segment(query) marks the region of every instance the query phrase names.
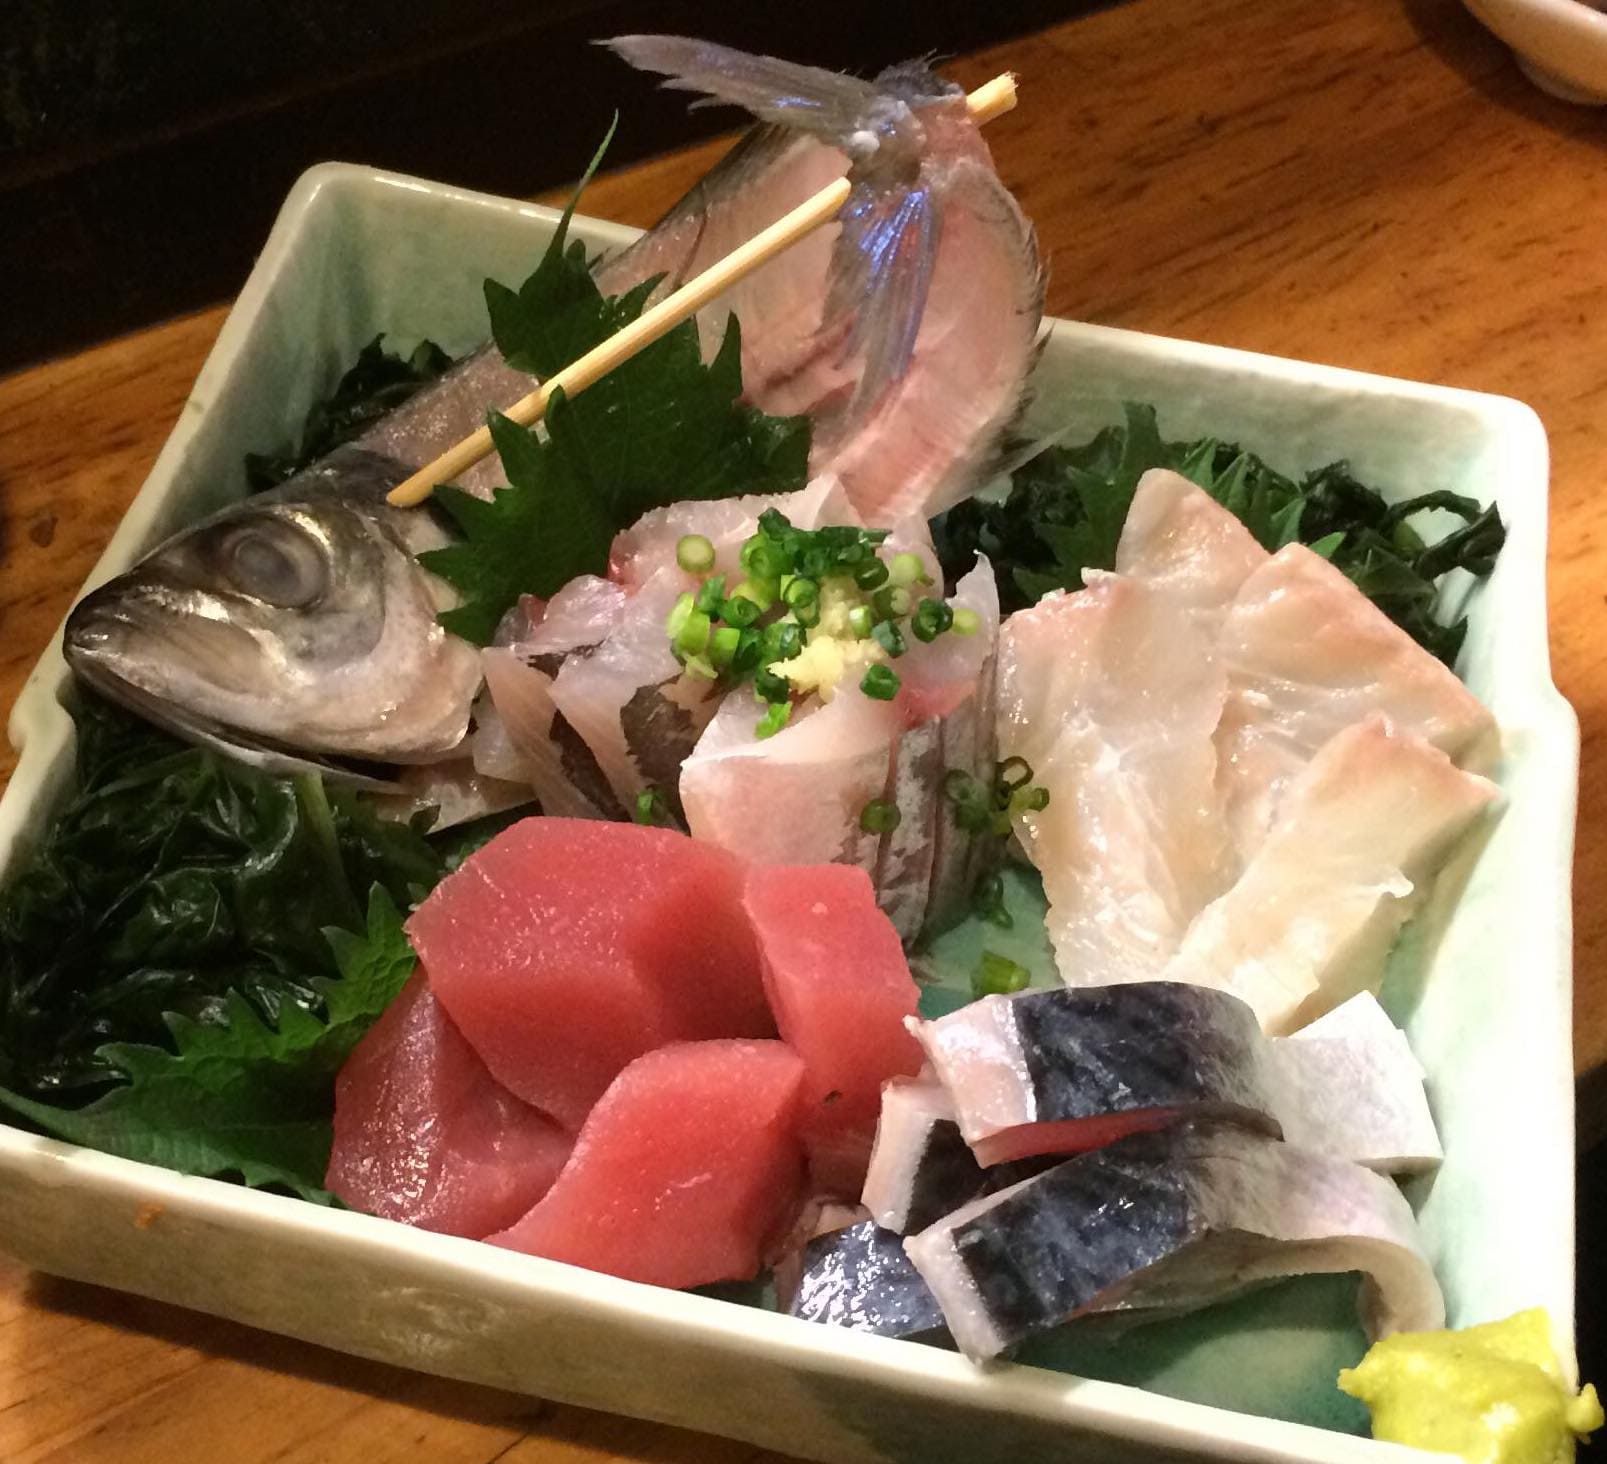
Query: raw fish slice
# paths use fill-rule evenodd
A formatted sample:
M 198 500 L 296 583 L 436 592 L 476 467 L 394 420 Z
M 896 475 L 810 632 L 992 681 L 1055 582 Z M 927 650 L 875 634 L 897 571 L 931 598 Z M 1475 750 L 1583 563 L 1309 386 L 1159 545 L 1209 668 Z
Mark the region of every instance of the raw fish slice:
M 724 1040 L 674 1044 L 641 1056 L 622 1071 L 599 1101 L 576 1139 L 573 1155 L 545 1198 L 513 1226 L 489 1238 L 492 1244 L 670 1288 L 753 1278 L 766 1252 L 791 1224 L 798 1201 L 802 1166 L 794 1131 L 804 1074 L 802 1061 L 780 1042 Z
M 867 1220 L 814 1238 L 804 1250 L 803 1267 L 788 1310 L 800 1319 L 908 1340 L 947 1343 L 947 1327 L 937 1301 L 906 1254 L 900 1236 Z
M 716 709 L 716 700 L 682 677 L 664 622 L 681 594 L 696 588 L 696 578 L 672 566 L 657 573 L 628 600 L 618 626 L 590 655 L 567 657 L 550 687 L 551 701 L 594 756 L 614 796 L 626 811 L 634 808 L 637 795 L 650 786 L 661 789 L 674 805 L 681 765 Z
M 336 1078 L 333 1141 L 326 1186 L 353 1209 L 438 1232 L 479 1239 L 511 1223 L 542 1198 L 567 1160 L 574 1138 L 542 1113 L 520 1101 L 497 1082 L 438 1005 L 422 974 L 415 976 L 355 1048 Z
M 741 907 L 743 867 L 731 854 L 672 831 L 626 824 L 546 817 L 526 819 L 499 834 L 438 885 L 407 922 L 408 935 L 430 973 L 432 990 L 495 1076 L 522 1098 L 575 1128 L 623 1066 L 642 1053 L 679 1038 L 770 1035 L 774 1029 L 764 994 L 757 948 Z
M 1218 741 L 1229 814 L 1240 849 L 1247 858 L 1270 829 L 1290 780 L 1332 736 L 1375 712 L 1384 712 L 1399 729 L 1426 739 L 1460 765 L 1480 769 L 1495 743 L 1493 717 L 1452 671 L 1395 625 L 1336 568 L 1300 544 L 1282 549 L 1245 580 L 1221 627 L 1220 650 L 1230 677 L 1230 695 Z
M 816 423 L 812 467 L 837 471 L 865 522 L 886 525 L 912 513 L 929 517 L 970 492 L 1023 398 L 1042 315 L 1043 276 L 1030 226 L 999 179 L 959 89 L 918 64 L 890 68 L 873 83 L 674 37 L 628 37 L 612 43 L 633 65 L 670 74 L 670 86 L 707 92 L 819 139 L 853 157 L 854 192 L 842 212 L 826 276 L 815 253 L 771 283 L 815 301 L 815 333 L 789 361 L 778 349 L 769 368 L 748 379 L 748 396 L 767 411 L 809 411 Z M 811 312 L 787 317 L 795 327 Z
M 1281 1112 L 1288 1141 L 1347 1159 L 1383 1173 L 1415 1173 L 1434 1168 L 1444 1157 L 1424 1088 L 1424 1073 L 1402 1031 L 1396 1027 L 1372 994 L 1364 991 L 1288 1038 L 1274 1040 L 1270 1047 L 1285 1076 Z
M 1216 786 L 1216 756 L 1210 739 L 1220 718 L 1228 684 L 1206 637 L 1175 598 L 1119 576 L 1098 573 L 1083 592 L 1051 594 L 1010 618 L 1001 632 L 998 725 L 1001 757 L 1024 757 L 1052 798 L 1046 810 L 1019 818 L 1016 828 L 1029 857 L 1043 875 L 1050 907 L 1048 925 L 1062 979 L 1074 985 L 1153 979 L 1161 973 L 1196 913 L 1225 887 L 1230 869 Z
M 625 811 L 604 778 L 588 748 L 560 714 L 551 696 L 552 682 L 567 655 L 591 653 L 622 622 L 627 598 L 625 590 L 607 580 L 588 575 L 573 579 L 544 604 L 526 599 L 522 625 L 513 631 L 506 644 L 492 645 L 480 654 L 491 708 L 477 711 L 475 767 L 500 776 L 519 776 L 534 789 L 546 814 L 567 817 L 621 817 Z
M 858 821 L 865 804 L 883 796 L 889 777 L 891 744 L 901 725 L 895 704 L 867 697 L 853 684 L 839 690 L 828 704 L 802 703 L 787 726 L 767 740 L 756 736 L 762 705 L 742 689 L 726 697 L 681 771 L 680 790 L 688 826 L 695 837 L 733 850 L 758 864 L 853 863 L 873 873 L 879 851 L 878 838 L 861 832 Z
M 1319 1156 L 1234 1126 L 1205 1123 L 1131 1136 L 969 1205 L 905 1242 L 906 1250 L 937 1299 L 959 1348 L 975 1360 L 989 1359 L 1034 1333 L 1089 1315 L 1122 1311 L 1137 1320 L 1191 1310 L 1228 1298 L 1266 1279 L 1296 1274 L 1361 1271 L 1360 1311 L 1370 1337 L 1443 1326 L 1444 1303 L 1409 1207 L 1394 1183 L 1356 1165 Z
M 1281 803 L 1279 817 L 1233 888 L 1200 912 L 1167 969 L 1166 979 L 1195 981 L 1230 991 L 1251 1004 L 1267 1032 L 1291 1032 L 1380 980 L 1384 955 L 1420 895 L 1466 829 L 1498 794 L 1493 783 L 1455 767 L 1444 753 L 1377 714 L 1336 734 L 1291 783 Z
M 858 1199 L 863 1184 L 884 1081 L 919 1070 L 920 1049 L 903 1027 L 916 1010 L 919 996 L 895 929 L 877 907 L 870 880 L 861 869 L 835 864 L 806 867 L 760 867 L 748 873 L 742 904 L 758 938 L 766 991 L 782 1038 L 802 1057 L 807 1073 L 798 1122 L 816 1187 L 822 1193 Z
M 929 1070 L 916 1079 L 895 1079 L 884 1086 L 875 1142 L 862 1193 L 863 1203 L 878 1226 L 901 1235 L 928 1226 L 984 1191 L 986 1175 L 962 1137 L 954 1107 L 945 1090 Z
M 1222 993 L 1182 984 L 1156 982 L 988 996 L 933 1022 L 909 1022 L 952 1103 L 961 1134 L 984 1167 L 1036 1155 L 1078 1152 L 1108 1144 L 1130 1133 L 1164 1127 L 1192 1118 L 1225 1118 L 1277 1137 L 1281 1088 L 1254 1014 L 1244 1003 Z
M 661 570 L 675 567 L 678 541 L 687 534 L 700 534 L 710 539 L 716 550 L 716 562 L 711 573 L 725 573 L 732 585 L 743 576 L 737 559 L 743 542 L 757 531 L 759 516 L 770 507 L 782 511 L 795 527 L 808 530 L 827 524 L 852 525 L 858 522 L 838 479 L 824 473 L 794 492 L 720 499 L 683 501 L 650 511 L 614 539 L 610 555 L 610 579 L 633 590 Z
M 1167 469 L 1150 469 L 1140 478 L 1117 545 L 1115 571 L 1180 599 L 1213 634 L 1247 578 L 1271 557 L 1237 517 L 1189 480 Z

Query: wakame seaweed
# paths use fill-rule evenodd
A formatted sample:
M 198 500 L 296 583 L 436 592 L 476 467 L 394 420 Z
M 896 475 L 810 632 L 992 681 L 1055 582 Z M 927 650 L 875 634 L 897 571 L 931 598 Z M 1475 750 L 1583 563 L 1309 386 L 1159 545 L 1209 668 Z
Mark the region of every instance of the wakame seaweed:
M 187 745 L 85 692 L 77 708 L 77 789 L 0 895 L 0 1085 L 23 1095 L 73 1105 L 120 1081 L 119 1066 L 100 1049 L 111 1043 L 171 1045 L 167 1012 L 204 1024 L 219 1020 L 233 991 L 272 1026 L 288 1005 L 318 1016 L 325 1006 L 318 982 L 339 975 L 324 929 L 362 930 L 371 889 L 377 885 L 403 910 L 445 870 L 444 852 L 410 825 L 383 822 L 354 795 L 311 778 L 291 780 L 269 777 L 202 748 Z
M 1390 618 L 1439 659 L 1453 665 L 1466 633 L 1465 619 L 1445 626 L 1433 615 L 1440 576 L 1458 567 L 1478 577 L 1489 574 L 1506 534 L 1496 508 L 1447 491 L 1431 492 L 1391 505 L 1380 493 L 1357 480 L 1344 460 L 1316 469 L 1297 482 L 1236 445 L 1209 438 L 1180 443 L 1162 440 L 1153 406 L 1128 404 L 1125 426 L 1106 428 L 1080 447 L 1052 446 L 1017 469 L 1003 501 L 969 500 L 948 511 L 934 526 L 940 558 L 950 582 L 969 568 L 978 550 L 992 559 L 1005 613 L 1033 603 L 1052 589 L 1081 589 L 1084 568 L 1113 569 L 1117 544 L 1139 477 L 1151 468 L 1170 468 L 1195 482 L 1236 515 L 1269 552 L 1299 540 L 1330 559 Z M 1409 520 L 1432 509 L 1459 515 L 1463 525 L 1427 544 Z
M 308 410 L 298 448 L 278 454 L 246 454 L 245 469 L 249 491 L 260 492 L 274 487 L 344 443 L 351 440 L 444 373 L 454 364 L 453 358 L 431 340 L 421 341 L 407 357 L 384 349 L 382 333 L 365 346 L 328 397 L 317 402 Z

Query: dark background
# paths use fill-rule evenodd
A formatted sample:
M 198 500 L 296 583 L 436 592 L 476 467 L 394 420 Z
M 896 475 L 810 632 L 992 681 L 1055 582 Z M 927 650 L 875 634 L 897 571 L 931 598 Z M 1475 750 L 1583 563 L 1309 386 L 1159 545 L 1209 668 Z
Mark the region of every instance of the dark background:
M 0 0 L 0 371 L 233 295 L 289 186 L 307 166 L 330 158 L 364 162 L 512 195 L 529 195 L 574 178 L 618 106 L 622 117 L 609 163 L 628 162 L 731 126 L 729 109 L 695 110 L 589 43 L 596 38 L 637 30 L 697 34 L 826 66 L 870 72 L 916 51 L 957 54 L 1095 7 L 1109 0 L 885 0 L 869 5 L 833 0 L 765 0 L 737 5 L 677 0 L 256 0 Z M 1596 1241 L 1607 1232 L 1607 1142 L 1586 1153 L 1580 1168 L 1579 1296 L 1583 1375 L 1607 1384 L 1607 1266 Z
M 292 182 L 310 164 L 333 159 L 367 163 L 504 194 L 526 196 L 576 177 L 618 107 L 621 121 L 608 162 L 615 166 L 733 126 L 731 109 L 688 110 L 686 94 L 666 94 L 591 41 L 636 30 L 693 34 L 839 69 L 873 72 L 913 51 L 957 54 L 1095 7 L 1102 0 L 877 0 L 765 0 L 740 5 L 674 0 L 354 0 L 0 0 L 0 371 L 233 295 Z

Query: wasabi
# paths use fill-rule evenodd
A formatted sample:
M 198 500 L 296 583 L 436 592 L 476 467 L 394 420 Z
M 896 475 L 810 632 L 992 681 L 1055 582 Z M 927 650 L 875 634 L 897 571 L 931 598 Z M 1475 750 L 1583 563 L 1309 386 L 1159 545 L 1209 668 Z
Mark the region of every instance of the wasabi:
M 1533 1308 L 1499 1321 L 1457 1330 L 1395 1334 L 1375 1344 L 1356 1368 L 1340 1371 L 1338 1386 L 1370 1408 L 1375 1438 L 1460 1456 L 1470 1464 L 1568 1464 L 1575 1459 L 1575 1442 L 1603 1425 L 1603 1412 L 1592 1385 L 1573 1393 L 1552 1346 L 1549 1318 L 1543 1308 Z

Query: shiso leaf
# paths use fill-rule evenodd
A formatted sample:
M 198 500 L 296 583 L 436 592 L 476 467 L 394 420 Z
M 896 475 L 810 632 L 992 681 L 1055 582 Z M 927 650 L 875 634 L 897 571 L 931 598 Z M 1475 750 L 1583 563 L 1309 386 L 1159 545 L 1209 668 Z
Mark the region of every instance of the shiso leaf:
M 539 433 L 492 413 L 492 431 L 509 484 L 486 501 L 448 487 L 439 490 L 440 503 L 464 534 L 463 543 L 420 555 L 420 563 L 458 589 L 464 603 L 439 617 L 446 629 L 476 643 L 487 644 L 502 616 L 522 594 L 548 595 L 579 574 L 605 572 L 611 538 L 652 508 L 679 501 L 796 490 L 806 481 L 810 439 L 807 417 L 773 418 L 741 402 L 741 330 L 732 316 L 714 360 L 704 364 L 696 323 L 686 321 L 571 399 L 555 393 Z M 486 294 L 495 341 L 511 365 L 546 379 L 638 317 L 657 282 L 651 279 L 619 297 L 604 297 L 594 282 L 582 243 L 567 240 L 573 199 L 535 270 L 517 291 L 488 280 Z
M 1399 626 L 1447 664 L 1453 664 L 1466 630 L 1465 620 L 1444 626 L 1435 616 L 1441 576 L 1457 568 L 1478 577 L 1489 574 L 1506 535 L 1496 508 L 1448 491 L 1432 491 L 1392 505 L 1377 491 L 1357 481 L 1344 461 L 1328 464 L 1297 482 L 1235 445 L 1211 438 L 1169 443 L 1160 436 L 1154 407 L 1128 403 L 1123 426 L 1107 428 L 1082 446 L 1053 445 L 1015 471 L 1003 501 L 972 500 L 949 511 L 935 526 L 940 557 L 951 580 L 968 569 L 979 550 L 995 563 L 1005 612 L 1021 608 L 1055 589 L 1081 589 L 1084 569 L 1113 569 L 1120 533 L 1140 476 L 1152 467 L 1171 468 L 1196 483 L 1241 519 L 1260 544 L 1271 552 L 1299 540 L 1336 565 Z M 1426 546 L 1409 520 L 1428 511 L 1449 512 L 1465 522 Z
M 332 1081 L 357 1041 L 400 991 L 416 965 L 396 905 L 380 886 L 370 894 L 364 935 L 336 928 L 326 931 L 340 968 L 339 978 L 313 978 L 326 1006 L 323 1018 L 287 1002 L 273 1026 L 236 989 L 225 992 L 219 1017 L 203 1023 L 171 1012 L 165 1016 L 174 1049 L 116 1042 L 101 1049 L 105 1060 L 128 1080 L 81 1110 L 59 1108 L 0 1088 L 0 1105 L 30 1120 L 49 1135 L 122 1157 L 200 1176 L 238 1176 L 251 1186 L 280 1186 L 317 1203 L 331 1202 L 322 1185 L 331 1148 Z

